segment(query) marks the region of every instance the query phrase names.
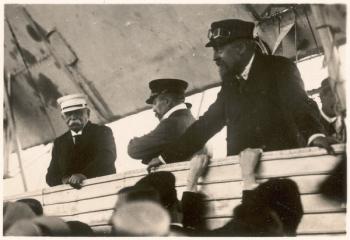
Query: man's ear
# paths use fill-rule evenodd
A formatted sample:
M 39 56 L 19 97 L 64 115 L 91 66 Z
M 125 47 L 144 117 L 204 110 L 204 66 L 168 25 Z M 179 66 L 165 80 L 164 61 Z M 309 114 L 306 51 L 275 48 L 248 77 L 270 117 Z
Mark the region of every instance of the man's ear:
M 61 117 L 64 121 L 65 120 L 65 116 L 64 113 L 61 112 Z
M 247 48 L 247 43 L 242 41 L 241 40 L 237 46 L 238 48 L 239 55 L 242 55 L 246 52 Z
M 164 103 L 162 104 L 168 105 L 170 101 L 169 98 L 167 94 L 164 94 L 161 99 L 161 101 Z
M 87 114 L 89 118 L 90 116 L 90 110 L 91 109 L 87 108 Z

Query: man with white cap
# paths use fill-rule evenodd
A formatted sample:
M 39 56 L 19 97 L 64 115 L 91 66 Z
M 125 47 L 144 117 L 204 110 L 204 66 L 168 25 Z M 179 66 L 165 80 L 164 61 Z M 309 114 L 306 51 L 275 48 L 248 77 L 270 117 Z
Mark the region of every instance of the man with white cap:
M 87 105 L 86 97 L 82 94 L 72 94 L 59 98 L 57 101 L 61 108 L 62 117 L 69 129 L 66 133 L 55 139 L 52 153 L 52 159 L 50 163 L 46 177 L 46 181 L 49 186 L 54 186 L 62 184 L 69 184 L 76 188 L 80 188 L 83 181 L 88 178 L 92 178 L 116 173 L 116 171 L 114 163 L 116 159 L 116 148 L 113 134 L 110 128 L 106 126 L 98 125 L 94 124 L 89 121 L 90 111 Z

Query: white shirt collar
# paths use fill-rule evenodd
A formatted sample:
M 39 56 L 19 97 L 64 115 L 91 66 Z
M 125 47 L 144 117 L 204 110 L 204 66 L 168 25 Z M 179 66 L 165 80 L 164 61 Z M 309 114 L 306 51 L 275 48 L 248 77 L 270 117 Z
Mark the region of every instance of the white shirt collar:
M 326 121 L 330 123 L 334 123 L 336 121 L 336 117 L 328 117 L 322 110 L 321 108 L 320 111 L 320 112 L 322 116 Z
M 77 133 L 73 131 L 70 131 L 72 136 L 73 137 L 78 135 L 82 135 L 82 130 L 81 130 Z
M 180 103 L 182 104 L 179 104 L 170 109 L 168 112 L 166 112 L 162 118 L 162 120 L 166 119 L 167 118 L 174 112 L 178 110 L 188 109 L 187 108 L 187 107 L 185 103 Z
M 252 66 L 253 61 L 255 57 L 255 54 L 253 54 L 250 60 L 246 66 L 241 74 L 241 77 L 245 80 L 247 80 L 250 72 L 250 70 Z

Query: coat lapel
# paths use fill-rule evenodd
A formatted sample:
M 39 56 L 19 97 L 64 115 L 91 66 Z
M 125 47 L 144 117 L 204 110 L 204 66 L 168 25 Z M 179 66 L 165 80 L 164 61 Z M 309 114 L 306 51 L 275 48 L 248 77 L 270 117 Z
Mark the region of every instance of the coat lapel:
M 235 121 L 240 119 L 241 114 L 245 113 L 248 108 L 256 107 L 255 99 L 260 99 L 259 95 L 264 98 L 268 96 L 268 91 L 270 82 L 268 76 L 267 65 L 264 58 L 260 53 L 256 53 L 255 58 L 253 61 L 252 66 L 249 73 L 247 81 L 242 92 L 239 91 L 239 84 L 233 79 L 228 79 L 227 77 L 223 83 L 223 87 L 226 91 L 224 95 L 225 97 L 225 103 L 226 115 L 230 117 L 229 121 Z
M 61 143 L 62 145 L 60 149 L 60 159 L 62 159 L 62 165 L 63 171 L 65 174 L 69 172 L 69 171 L 68 167 L 70 166 L 74 155 L 73 154 L 74 143 L 70 131 L 69 131 L 64 135 L 63 140 Z
M 79 145 L 79 149 L 85 149 L 87 144 L 88 144 L 90 137 L 89 135 L 91 134 L 91 124 L 89 121 L 84 128 L 82 132 L 81 140 Z
M 247 81 L 247 86 L 246 91 L 249 93 L 257 94 L 266 92 L 269 84 L 268 73 L 268 68 L 265 61 L 260 53 L 256 53 L 255 56 Z

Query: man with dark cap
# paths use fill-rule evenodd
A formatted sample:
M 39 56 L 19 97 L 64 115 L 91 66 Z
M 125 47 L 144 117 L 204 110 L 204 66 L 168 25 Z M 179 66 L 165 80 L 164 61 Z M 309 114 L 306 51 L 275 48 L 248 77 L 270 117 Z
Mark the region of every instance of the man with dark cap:
M 86 97 L 82 94 L 71 94 L 62 97 L 57 100 L 61 107 L 62 117 L 69 129 L 66 133 L 55 139 L 52 152 L 52 159 L 48 168 L 46 177 L 46 181 L 49 186 L 54 186 L 62 184 L 69 184 L 76 188 L 81 188 L 83 180 L 87 179 L 116 173 L 116 171 L 114 163 L 116 159 L 116 147 L 112 131 L 109 127 L 100 125 L 94 124 L 89 121 L 90 111 L 87 105 Z
M 319 112 L 313 101 L 309 99 L 303 87 L 303 83 L 299 72 L 295 64 L 286 58 L 279 56 L 263 55 L 258 47 L 253 35 L 254 23 L 235 19 L 229 19 L 212 23 L 208 36 L 210 41 L 205 46 L 214 48 L 214 61 L 218 65 L 222 83 L 222 87 L 215 102 L 209 107 L 208 111 L 189 127 L 184 134 L 174 144 L 170 144 L 161 152 L 161 158 L 169 163 L 185 159 L 203 146 L 211 137 L 227 125 L 227 155 L 236 155 L 248 147 L 255 148 L 261 148 L 265 151 L 279 150 L 302 147 L 309 145 L 324 147 L 330 153 L 334 153 L 329 141 L 323 133 L 323 128 L 319 119 Z
M 185 99 L 185 91 L 189 83 L 179 79 L 155 79 L 148 84 L 151 91 L 151 96 L 146 101 L 147 104 L 152 104 L 156 116 L 160 121 L 157 127 L 149 133 L 141 137 L 135 137 L 129 142 L 128 149 L 128 153 L 132 158 L 141 159 L 143 164 L 148 164 L 155 161 L 160 164 L 159 159 L 153 159 L 161 153 L 166 145 L 173 141 L 183 134 L 185 131 L 195 120 L 189 108 L 190 104 L 184 103 Z

